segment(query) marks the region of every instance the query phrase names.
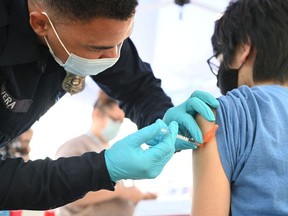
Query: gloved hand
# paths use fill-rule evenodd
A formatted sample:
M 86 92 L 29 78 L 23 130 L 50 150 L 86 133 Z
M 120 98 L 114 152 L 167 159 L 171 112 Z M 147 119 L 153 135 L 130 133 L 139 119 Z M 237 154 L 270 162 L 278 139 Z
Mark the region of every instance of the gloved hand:
M 192 138 L 198 143 L 202 143 L 203 141 L 202 133 L 198 125 L 195 120 L 196 114 L 198 113 L 202 116 L 209 121 L 215 121 L 215 117 L 210 107 L 217 108 L 219 104 L 218 100 L 208 93 L 203 91 L 195 91 L 185 102 L 177 106 L 171 108 L 167 110 L 165 114 L 163 119 L 166 124 L 168 124 L 172 121 L 176 121 L 179 125 L 179 129 L 178 134 L 186 137 L 190 139 Z M 197 147 L 196 145 L 178 138 L 177 139 L 175 145 L 176 151 L 187 149 L 196 149 Z
M 140 130 L 113 144 L 110 148 L 105 151 L 105 159 L 107 168 L 111 178 L 115 182 L 122 179 L 146 179 L 155 178 L 160 173 L 175 151 L 175 146 L 174 146 L 178 129 L 178 124 L 174 121 L 170 122 L 169 127 L 160 119 L 155 122 L 155 123 Z M 149 140 L 157 140 L 157 143 L 147 149 L 144 149 L 140 146 L 145 143 L 149 145 Z

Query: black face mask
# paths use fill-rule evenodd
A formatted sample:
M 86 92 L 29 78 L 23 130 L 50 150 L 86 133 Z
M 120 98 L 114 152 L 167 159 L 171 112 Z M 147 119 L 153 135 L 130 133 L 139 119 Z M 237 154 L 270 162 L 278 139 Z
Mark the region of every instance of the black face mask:
M 227 92 L 232 90 L 238 87 L 238 79 L 239 69 L 225 69 L 222 63 L 219 68 L 218 74 L 217 77 L 217 88 L 218 86 L 220 90 L 223 95 L 226 95 Z

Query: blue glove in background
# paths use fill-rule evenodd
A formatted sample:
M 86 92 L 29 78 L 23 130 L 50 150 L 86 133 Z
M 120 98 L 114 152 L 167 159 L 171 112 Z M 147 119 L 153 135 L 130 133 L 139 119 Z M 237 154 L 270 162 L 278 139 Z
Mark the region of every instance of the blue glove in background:
M 178 124 L 174 121 L 171 122 L 168 127 L 162 120 L 158 120 L 153 124 L 148 126 L 128 136 L 112 145 L 109 149 L 105 150 L 105 159 L 107 168 L 111 178 L 115 182 L 122 179 L 149 179 L 154 178 L 160 174 L 166 164 L 175 152 L 175 143 L 178 130 Z M 145 143 L 149 145 L 149 140 L 157 140 L 155 144 L 147 149 L 144 149 L 140 146 Z
M 176 121 L 179 125 L 179 129 L 178 134 L 186 137 L 191 139 L 192 138 L 198 143 L 202 143 L 203 141 L 202 133 L 195 119 L 197 113 L 203 116 L 206 120 L 211 121 L 215 121 L 215 117 L 210 107 L 217 108 L 219 104 L 218 100 L 208 92 L 200 91 L 195 91 L 185 102 L 177 106 L 171 108 L 167 110 L 165 114 L 163 119 L 166 124 L 168 124 L 173 121 Z M 185 141 L 177 138 L 175 145 L 176 151 L 187 149 L 195 149 L 198 147 L 190 142 Z

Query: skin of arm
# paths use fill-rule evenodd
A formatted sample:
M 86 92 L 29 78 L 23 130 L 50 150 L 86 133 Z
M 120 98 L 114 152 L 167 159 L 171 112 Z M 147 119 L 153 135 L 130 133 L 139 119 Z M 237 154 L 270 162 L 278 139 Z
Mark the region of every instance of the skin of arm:
M 120 182 L 116 184 L 115 191 L 112 192 L 107 190 L 101 190 L 94 192 L 90 192 L 86 194 L 83 198 L 76 201 L 70 204 L 70 206 L 80 207 L 85 206 L 92 205 L 98 203 L 104 202 L 116 198 L 121 198 L 129 200 L 135 204 L 137 204 L 140 200 L 147 199 L 154 199 L 158 196 L 157 195 L 153 193 L 145 193 L 141 192 L 138 188 L 134 186 L 128 187 L 125 186 Z
M 206 143 L 201 145 L 198 149 L 193 151 L 193 194 L 191 216 L 222 216 L 229 215 L 230 209 L 230 184 L 226 176 L 220 160 L 217 144 L 216 136 L 214 136 Z M 202 116 L 198 115 L 196 119 L 201 129 L 203 134 L 208 133 L 216 124 L 206 121 Z

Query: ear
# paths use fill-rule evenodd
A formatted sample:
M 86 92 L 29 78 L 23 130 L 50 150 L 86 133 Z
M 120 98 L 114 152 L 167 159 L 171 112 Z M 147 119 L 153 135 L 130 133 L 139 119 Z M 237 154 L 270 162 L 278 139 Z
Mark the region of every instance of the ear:
M 249 55 L 251 52 L 251 43 L 249 38 L 248 37 L 247 42 L 244 43 L 241 48 L 242 48 L 242 52 L 241 59 L 240 59 L 242 63 L 246 62 L 248 57 L 249 57 Z
M 43 37 L 47 35 L 48 27 L 49 27 L 49 23 L 47 17 L 45 15 L 38 11 L 34 11 L 30 12 L 30 25 L 36 34 Z

